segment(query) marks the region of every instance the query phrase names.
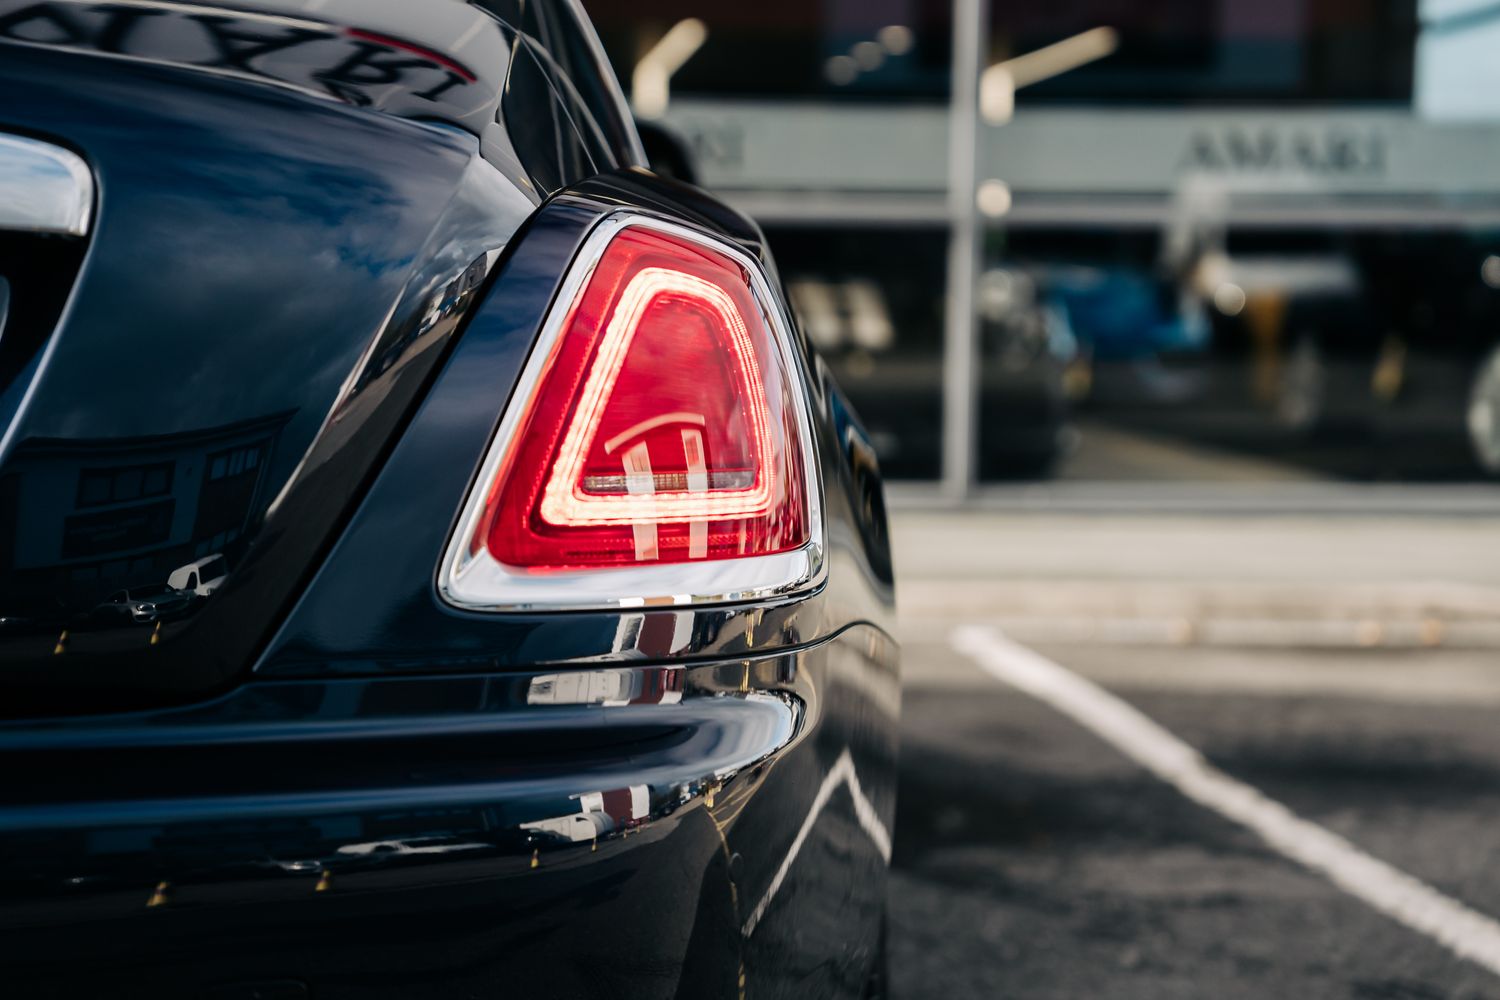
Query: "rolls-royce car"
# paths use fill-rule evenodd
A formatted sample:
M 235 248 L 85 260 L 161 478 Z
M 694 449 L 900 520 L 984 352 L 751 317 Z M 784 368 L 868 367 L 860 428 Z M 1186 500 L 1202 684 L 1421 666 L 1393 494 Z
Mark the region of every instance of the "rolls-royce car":
M 899 650 L 892 637 L 894 590 L 880 475 L 867 434 L 793 319 L 772 257 L 758 226 L 697 188 L 653 170 L 591 28 L 573 0 L 0 0 L 0 806 L 0 973 L 7 996 L 301 997 L 855 997 L 879 991 L 895 785 Z M 116 596 L 146 594 L 151 613 L 96 614 Z

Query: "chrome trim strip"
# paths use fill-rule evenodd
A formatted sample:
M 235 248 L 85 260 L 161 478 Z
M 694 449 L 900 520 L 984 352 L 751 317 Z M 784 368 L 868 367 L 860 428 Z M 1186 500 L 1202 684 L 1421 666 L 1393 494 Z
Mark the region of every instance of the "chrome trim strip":
M 14 135 L 0 135 L 0 230 L 85 236 L 90 228 L 94 199 L 94 179 L 88 165 L 74 153 L 41 141 Z
M 604 218 L 590 233 L 568 271 L 505 410 L 502 421 L 470 490 L 438 573 L 438 590 L 445 601 L 461 609 L 490 612 L 528 612 L 562 610 L 603 610 L 764 600 L 808 590 L 820 584 L 826 575 L 821 464 L 811 423 L 812 404 L 788 327 L 759 262 L 732 245 L 690 228 L 635 212 L 620 212 Z M 785 367 L 798 386 L 796 398 L 807 482 L 811 541 L 800 549 L 771 555 L 701 562 L 535 574 L 502 565 L 484 548 L 471 555 L 468 544 L 483 518 L 486 498 L 518 430 L 528 399 L 540 378 L 576 298 L 614 235 L 627 226 L 648 228 L 705 246 L 738 262 L 751 277 L 752 290 L 782 354 Z

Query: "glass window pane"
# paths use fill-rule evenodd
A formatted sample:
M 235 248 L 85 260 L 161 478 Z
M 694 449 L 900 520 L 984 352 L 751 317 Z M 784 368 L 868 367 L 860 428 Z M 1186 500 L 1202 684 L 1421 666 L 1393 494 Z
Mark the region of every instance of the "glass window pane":
M 984 171 L 1008 184 L 1012 209 L 997 218 L 987 244 L 981 292 L 980 474 L 990 482 L 1042 476 L 1085 481 L 1328 483 L 1389 481 L 1452 482 L 1485 477 L 1488 447 L 1500 472 L 1500 373 L 1493 407 L 1484 400 L 1500 312 L 1500 184 L 1492 166 L 1500 131 L 1500 102 L 1472 98 L 1493 61 L 1480 21 L 1446 22 L 1436 6 L 1419 24 L 1417 2 L 1319 1 L 1115 4 L 1097 2 L 997 10 L 993 34 L 999 55 L 1028 53 L 1107 23 L 1118 35 L 1115 51 L 1017 91 L 1013 119 L 985 133 Z M 1054 443 L 1049 462 L 1016 438 L 1029 429 Z M 1044 342 L 1053 350 L 1029 355 L 1022 345 Z
M 731 98 L 766 97 L 861 102 L 898 97 L 943 101 L 949 90 L 951 4 L 942 0 L 896 0 L 872 4 L 866 0 L 825 0 L 821 3 L 785 0 L 751 4 L 682 3 L 677 0 L 585 0 L 584 4 L 621 79 L 628 82 L 632 65 L 676 22 L 691 15 L 703 21 L 708 33 L 702 48 L 672 78 L 673 93 Z

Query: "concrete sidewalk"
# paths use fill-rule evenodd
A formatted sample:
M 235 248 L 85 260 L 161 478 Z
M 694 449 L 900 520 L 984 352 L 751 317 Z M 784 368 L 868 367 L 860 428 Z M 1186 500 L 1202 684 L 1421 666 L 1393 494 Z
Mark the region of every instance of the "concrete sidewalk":
M 1435 646 L 1500 649 L 1500 518 L 1405 517 L 1401 518 L 1036 514 L 990 511 L 898 511 L 894 515 L 893 533 L 903 623 L 913 637 L 956 621 L 992 621 L 1024 641 L 1095 641 L 1152 645 Z

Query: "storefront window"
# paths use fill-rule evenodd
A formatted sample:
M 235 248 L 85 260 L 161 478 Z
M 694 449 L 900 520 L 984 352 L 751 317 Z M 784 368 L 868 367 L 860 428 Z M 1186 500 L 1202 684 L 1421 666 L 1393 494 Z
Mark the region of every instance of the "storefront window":
M 766 227 L 799 313 L 869 427 L 891 479 L 942 479 L 945 434 L 970 437 L 975 485 L 1026 480 L 1470 481 L 1500 474 L 1500 60 L 1500 20 L 1493 5 L 1461 0 L 1113 0 L 991 5 L 986 64 L 1014 69 L 1013 102 L 978 127 L 987 234 L 975 289 L 973 359 L 944 355 L 951 4 L 911 0 L 718 6 L 679 0 L 587 3 L 622 81 L 673 23 L 698 17 L 707 31 L 700 49 L 675 72 L 662 121 L 687 139 L 704 185 Z M 943 386 L 976 385 L 973 427 L 944 427 Z M 971 363 L 976 377 L 944 381 L 944 371 Z M 1075 59 L 1080 36 L 1106 41 Z

